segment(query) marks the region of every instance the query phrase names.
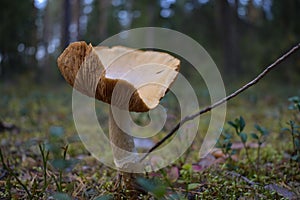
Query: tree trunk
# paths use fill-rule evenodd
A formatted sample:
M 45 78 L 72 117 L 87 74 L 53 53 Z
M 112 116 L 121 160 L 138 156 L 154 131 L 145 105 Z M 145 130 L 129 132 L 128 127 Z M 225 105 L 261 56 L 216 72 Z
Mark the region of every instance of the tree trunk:
M 75 40 L 76 41 L 81 40 L 82 37 L 80 24 L 81 10 L 81 0 L 75 0 L 73 1 L 72 10 L 72 23 L 76 24 L 76 35 L 75 33 L 76 37 L 74 38 Z
M 99 20 L 98 28 L 100 40 L 101 41 L 105 40 L 108 35 L 107 26 L 108 16 L 110 5 L 111 2 L 108 0 L 101 0 L 98 5 L 99 16 Z
M 69 29 L 71 18 L 71 9 L 70 0 L 66 0 L 62 1 L 63 5 L 63 7 L 62 5 L 63 11 L 62 30 L 62 42 L 61 40 L 62 49 L 64 49 L 68 46 L 70 42 L 70 38 Z
M 38 81 L 42 82 L 43 81 L 48 80 L 51 78 L 53 78 L 53 72 L 52 67 L 50 64 L 50 57 L 47 51 L 47 48 L 52 35 L 51 32 L 52 26 L 51 19 L 50 6 L 51 6 L 49 2 L 48 2 L 44 12 L 43 15 L 43 29 L 42 36 L 40 44 L 44 47 L 46 52 L 44 56 L 38 63 L 40 67 L 39 68 L 42 72 L 42 76 L 38 76 Z
M 224 66 L 223 71 L 227 74 L 236 75 L 242 71 L 240 63 L 240 54 L 239 41 L 238 22 L 237 9 L 238 5 L 238 1 L 236 0 L 234 5 L 229 5 L 228 1 L 216 1 L 218 13 L 219 13 L 217 23 L 219 30 L 220 37 L 222 41 L 223 61 Z

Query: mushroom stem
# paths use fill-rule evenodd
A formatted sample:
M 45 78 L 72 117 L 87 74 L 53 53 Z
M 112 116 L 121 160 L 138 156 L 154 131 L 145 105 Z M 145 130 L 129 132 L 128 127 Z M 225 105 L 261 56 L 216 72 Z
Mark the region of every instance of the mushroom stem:
M 132 172 L 135 170 L 131 168 L 133 163 L 138 162 L 138 157 L 136 153 L 133 137 L 130 134 L 130 119 L 128 119 L 128 112 L 126 115 L 126 111 L 121 110 L 115 107 L 110 106 L 109 111 L 109 135 L 111 143 L 114 158 L 114 162 L 119 171 L 121 177 L 122 183 L 127 189 L 136 189 L 135 180 L 135 176 Z M 111 110 L 114 109 L 114 112 Z
M 114 107 L 110 106 L 109 111 L 109 134 L 113 152 L 115 165 L 119 168 L 121 168 L 125 167 L 126 163 L 132 163 L 136 162 L 136 156 L 132 153 L 136 153 L 135 149 L 134 140 L 132 136 L 130 134 L 130 120 L 126 117 L 128 117 L 128 112 L 123 110 L 121 110 L 116 107 Z M 114 109 L 114 112 L 111 110 Z

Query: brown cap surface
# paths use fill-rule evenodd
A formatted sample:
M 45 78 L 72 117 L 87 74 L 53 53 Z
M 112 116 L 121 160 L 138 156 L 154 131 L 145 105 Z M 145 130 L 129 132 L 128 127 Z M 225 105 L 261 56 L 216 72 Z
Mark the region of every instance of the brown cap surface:
M 159 100 L 164 96 L 170 86 L 177 77 L 180 65 L 180 61 L 167 53 L 152 51 L 142 51 L 120 46 L 116 46 L 111 48 L 102 46 L 96 47 L 92 47 L 92 45 L 88 45 L 84 42 L 74 42 L 67 47 L 57 60 L 59 69 L 67 82 L 80 92 L 84 94 L 102 101 L 119 107 L 123 109 L 128 109 L 135 112 L 144 112 L 154 108 L 159 104 Z

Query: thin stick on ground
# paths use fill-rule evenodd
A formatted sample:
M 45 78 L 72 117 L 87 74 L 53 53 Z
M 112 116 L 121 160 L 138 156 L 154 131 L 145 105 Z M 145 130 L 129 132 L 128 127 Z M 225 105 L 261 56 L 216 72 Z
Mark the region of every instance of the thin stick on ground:
M 147 156 L 161 145 L 169 138 L 173 135 L 174 135 L 177 130 L 184 124 L 189 121 L 203 114 L 208 112 L 222 104 L 226 102 L 235 97 L 247 89 L 254 85 L 260 80 L 264 77 L 273 69 L 286 59 L 297 51 L 300 47 L 300 43 L 299 43 L 293 47 L 287 52 L 280 57 L 274 62 L 268 66 L 257 76 L 252 80 L 231 94 L 222 99 L 207 107 L 201 110 L 194 114 L 186 116 L 163 138 L 158 142 L 151 148 L 148 151 L 145 155 L 145 156 L 141 158 L 142 162 Z
M 252 186 L 258 185 L 258 183 L 254 182 L 247 178 L 248 177 L 242 176 L 242 175 L 232 171 L 229 171 L 225 173 L 231 176 L 239 178 L 246 182 L 248 184 Z

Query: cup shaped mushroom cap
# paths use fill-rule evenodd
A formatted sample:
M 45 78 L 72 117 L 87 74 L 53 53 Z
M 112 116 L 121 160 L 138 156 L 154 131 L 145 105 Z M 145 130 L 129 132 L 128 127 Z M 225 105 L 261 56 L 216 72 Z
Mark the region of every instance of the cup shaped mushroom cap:
M 59 69 L 67 82 L 77 90 L 86 95 L 126 110 L 137 112 L 145 112 L 156 107 L 159 103 L 159 101 L 165 94 L 178 75 L 180 65 L 180 61 L 174 57 L 166 53 L 154 51 L 145 51 L 133 49 L 121 46 L 109 47 L 102 46 L 94 47 L 83 42 L 74 42 L 67 47 L 57 60 Z

